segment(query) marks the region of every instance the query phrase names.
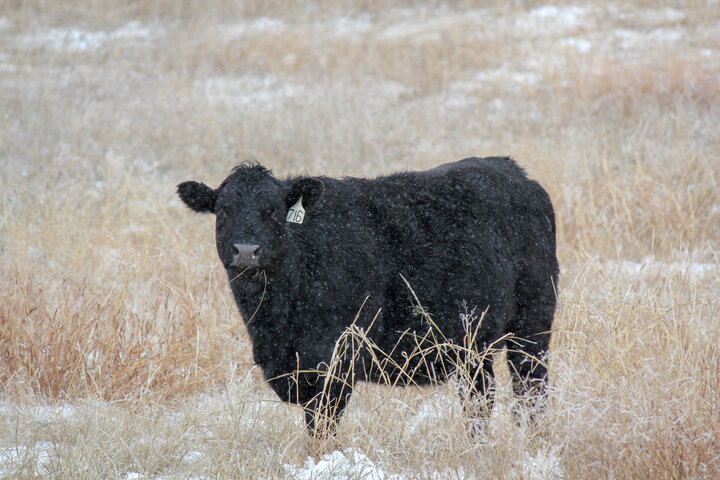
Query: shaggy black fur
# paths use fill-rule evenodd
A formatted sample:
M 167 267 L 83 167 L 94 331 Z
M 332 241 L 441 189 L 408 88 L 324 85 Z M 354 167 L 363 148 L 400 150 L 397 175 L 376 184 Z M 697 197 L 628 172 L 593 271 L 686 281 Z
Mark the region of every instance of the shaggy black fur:
M 546 379 L 545 359 L 556 302 L 557 263 L 554 214 L 549 195 L 510 158 L 470 158 L 422 172 L 399 173 L 377 179 L 306 177 L 277 180 L 270 171 L 257 164 L 240 164 L 216 190 L 195 181 L 178 185 L 178 196 L 194 211 L 216 213 L 216 239 L 219 256 L 226 269 L 235 299 L 252 339 L 254 359 L 281 400 L 305 406 L 308 426 L 317 435 L 315 409 L 335 422 L 343 410 L 355 380 L 426 383 L 445 378 L 456 355 L 435 349 L 407 359 L 433 326 L 420 314 L 408 283 L 438 330 L 430 336 L 460 345 L 468 338 L 460 316 L 467 308 L 486 313 L 471 347 L 480 352 L 509 332 L 516 337 L 507 355 L 517 392 L 533 388 L 541 392 Z M 341 354 L 346 381 L 326 381 L 325 373 L 339 338 L 353 322 L 364 330 L 377 348 L 362 348 L 354 362 Z M 480 368 L 474 393 L 491 396 L 492 370 L 489 357 Z M 236 244 L 259 246 L 259 267 L 238 264 Z M 287 210 L 301 197 L 306 212 L 303 224 L 286 223 Z M 371 350 L 382 363 L 372 362 Z

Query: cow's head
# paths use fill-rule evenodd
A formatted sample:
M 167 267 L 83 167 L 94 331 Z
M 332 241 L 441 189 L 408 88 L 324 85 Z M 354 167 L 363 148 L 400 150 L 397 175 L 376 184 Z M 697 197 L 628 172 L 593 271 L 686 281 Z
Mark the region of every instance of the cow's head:
M 202 183 L 190 181 L 179 184 L 177 190 L 179 196 L 190 209 L 202 213 L 214 213 L 216 217 L 216 243 L 219 256 L 225 268 L 229 270 L 253 267 L 267 269 L 277 265 L 287 250 L 287 228 L 303 228 L 286 221 L 288 210 L 300 200 L 303 207 L 310 214 L 324 193 L 324 182 L 315 178 L 299 178 L 289 183 L 277 181 L 269 170 L 257 164 L 246 164 L 236 167 L 216 190 Z

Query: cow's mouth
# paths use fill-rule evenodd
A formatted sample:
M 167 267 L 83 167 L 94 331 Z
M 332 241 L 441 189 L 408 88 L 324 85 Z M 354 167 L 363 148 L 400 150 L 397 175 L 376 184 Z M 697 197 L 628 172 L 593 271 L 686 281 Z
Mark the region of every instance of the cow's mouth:
M 231 266 L 243 268 L 248 267 L 260 267 L 260 256 L 261 250 L 259 245 L 253 244 L 239 244 L 235 243 L 232 248 L 233 254 Z

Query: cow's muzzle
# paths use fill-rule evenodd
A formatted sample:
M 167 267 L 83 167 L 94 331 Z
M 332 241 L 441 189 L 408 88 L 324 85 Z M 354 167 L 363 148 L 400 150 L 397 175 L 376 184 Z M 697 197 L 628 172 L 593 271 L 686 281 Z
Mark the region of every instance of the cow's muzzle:
M 233 258 L 230 266 L 239 267 L 258 267 L 260 264 L 260 246 L 253 244 L 234 244 L 232 248 L 233 252 Z

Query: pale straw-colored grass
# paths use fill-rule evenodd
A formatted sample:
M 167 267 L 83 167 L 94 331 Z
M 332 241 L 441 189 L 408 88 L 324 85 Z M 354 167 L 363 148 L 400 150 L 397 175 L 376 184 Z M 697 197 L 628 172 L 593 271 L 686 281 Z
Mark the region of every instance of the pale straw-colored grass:
M 402 169 L 420 169 L 472 155 L 511 154 L 548 189 L 556 207 L 561 278 L 549 367 L 551 378 L 547 408 L 534 423 L 513 421 L 507 369 L 498 361 L 499 403 L 483 434 L 468 437 L 457 382 L 435 388 L 359 386 L 340 424 L 335 445 L 347 457 L 367 458 L 377 469 L 400 478 L 711 478 L 720 477 L 720 330 L 720 82 L 720 3 L 699 1 L 657 7 L 654 2 L 475 4 L 356 1 L 278 2 L 87 2 L 0 2 L 0 478 L 199 478 L 287 478 L 308 473 L 308 444 L 300 409 L 279 403 L 252 364 L 251 347 L 214 250 L 212 218 L 189 213 L 174 196 L 175 184 L 193 178 L 216 186 L 236 163 L 253 157 L 282 176 L 299 173 L 373 176 Z

